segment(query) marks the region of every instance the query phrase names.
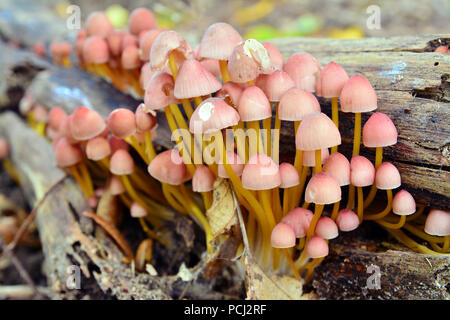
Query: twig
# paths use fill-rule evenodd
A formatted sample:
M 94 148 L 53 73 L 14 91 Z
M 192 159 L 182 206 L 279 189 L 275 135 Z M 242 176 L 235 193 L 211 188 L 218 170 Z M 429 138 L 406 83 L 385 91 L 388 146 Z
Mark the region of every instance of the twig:
M 32 298 L 35 296 L 35 292 L 34 288 L 28 285 L 12 285 L 10 286 L 0 286 L 0 299 L 23 299 Z M 37 287 L 38 292 L 46 296 L 47 294 L 48 288 L 44 287 Z

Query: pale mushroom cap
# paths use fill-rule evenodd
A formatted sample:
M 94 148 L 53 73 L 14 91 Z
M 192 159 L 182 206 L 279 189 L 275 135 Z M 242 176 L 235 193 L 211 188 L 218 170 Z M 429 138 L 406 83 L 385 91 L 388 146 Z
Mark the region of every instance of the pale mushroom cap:
M 281 180 L 280 188 L 290 188 L 299 184 L 300 183 L 299 178 L 299 176 L 297 170 L 292 164 L 285 162 L 279 166 L 279 169 Z
M 392 207 L 393 213 L 397 214 L 398 215 L 410 215 L 416 212 L 416 203 L 413 197 L 408 191 L 404 190 L 399 190 L 401 191 L 397 192 L 393 199 L 392 203 Z
M 384 162 L 377 168 L 375 178 L 376 185 L 378 189 L 383 190 L 394 189 L 400 187 L 401 183 L 401 178 L 400 174 L 398 170 L 392 163 L 388 162 Z
M 191 117 L 189 128 L 191 132 L 195 134 L 204 133 L 213 133 L 228 127 L 236 125 L 240 119 L 239 115 L 235 109 L 227 104 L 222 98 L 208 98 L 201 103 L 195 110 Z
M 194 192 L 208 192 L 213 190 L 214 188 L 215 177 L 212 171 L 206 166 L 204 165 L 200 165 L 195 171 L 192 180 L 192 187 Z
M 347 74 L 343 68 L 338 64 L 334 62 L 331 62 L 325 66 L 321 72 L 316 82 L 315 89 L 316 94 L 321 97 L 328 98 L 339 97 L 342 89 L 349 78 Z
M 243 171 L 244 165 L 242 161 L 238 155 L 235 152 L 231 151 L 227 151 L 227 163 L 229 163 L 236 176 L 240 177 L 241 176 Z M 227 173 L 223 164 L 223 160 L 221 159 L 219 160 L 218 169 L 218 176 L 224 178 L 229 178 L 228 174 Z
M 147 30 L 156 28 L 156 21 L 152 13 L 148 10 L 144 8 L 137 8 L 133 10 L 129 18 L 128 25 L 130 32 L 131 33 L 137 36 L 141 32 Z
M 7 140 L 3 138 L 1 138 L 0 141 L 0 159 L 4 159 L 8 157 L 9 155 L 9 145 Z
M 440 210 L 436 209 L 432 209 L 427 216 L 424 229 L 426 233 L 435 236 L 446 236 L 450 235 L 450 212 L 448 211 Z
M 336 222 L 338 226 L 340 231 L 347 232 L 357 229 L 360 223 L 358 215 L 356 213 L 349 209 L 344 209 L 340 210 L 336 219 Z
M 245 166 L 242 173 L 242 183 L 244 188 L 251 190 L 265 190 L 272 189 L 279 186 L 281 183 L 281 178 L 278 165 L 274 162 L 271 158 L 264 154 L 256 154 L 249 158 L 248 162 Z
M 320 258 L 327 256 L 329 252 L 329 248 L 327 242 L 323 239 L 317 236 L 313 236 L 308 242 L 305 247 L 307 257 L 315 259 Z
M 342 154 L 338 152 L 335 152 L 328 157 L 325 161 L 323 165 L 323 171 L 329 174 L 335 178 L 339 182 L 340 186 L 345 186 L 350 184 L 350 164 L 347 158 Z
M 340 104 L 342 112 L 349 112 L 356 113 L 374 111 L 377 107 L 377 99 L 375 91 L 369 81 L 364 77 L 360 75 L 354 75 L 347 81 L 342 90 L 340 96 Z
M 268 53 L 272 63 L 273 68 L 276 70 L 282 70 L 283 68 L 284 61 L 283 57 L 281 53 L 276 46 L 269 42 L 262 42 L 263 45 L 266 49 Z
M 200 61 L 200 64 L 217 79 L 220 79 L 221 77 L 221 73 L 220 68 L 219 61 L 214 59 L 205 59 Z
M 305 201 L 312 203 L 325 205 L 337 202 L 341 200 L 341 189 L 338 182 L 330 175 L 321 171 L 320 173 L 314 175 L 309 181 L 306 188 L 305 193 Z
M 116 175 L 128 175 L 133 173 L 134 171 L 134 162 L 129 152 L 125 150 L 121 149 L 118 149 L 112 156 L 110 162 L 110 172 Z
M 174 87 L 174 83 L 173 78 L 170 74 L 163 72 L 154 73 L 147 86 L 145 91 L 144 102 L 146 107 L 152 110 L 157 110 L 162 109 L 171 104 L 178 104 L 179 100 L 175 98 L 173 93 Z
M 140 59 L 143 61 L 148 61 L 150 57 L 150 52 L 154 42 L 160 33 L 161 33 L 167 30 L 164 29 L 153 29 L 145 32 L 145 34 L 140 38 L 139 43 L 140 55 Z
M 281 98 L 279 103 L 278 110 L 278 115 L 280 120 L 293 121 L 300 121 L 309 114 L 314 113 L 321 112 L 320 104 L 314 95 L 307 91 L 302 90 L 298 88 L 294 87 L 285 92 Z
M 156 125 L 157 121 L 156 117 L 150 113 L 146 111 L 145 106 L 144 104 L 140 104 L 136 110 L 135 112 L 136 126 L 137 131 L 141 132 L 145 132 L 149 131 Z
M 121 48 L 121 52 L 122 52 L 128 47 L 133 47 L 137 48 L 138 46 L 138 42 L 137 37 L 131 34 L 125 34 L 122 39 Z
M 96 161 L 103 159 L 107 157 L 111 154 L 111 149 L 108 140 L 102 137 L 98 136 L 88 141 L 86 147 L 86 154 L 87 158 L 91 160 Z
M 68 142 L 72 144 L 75 144 L 81 141 L 79 140 L 74 138 L 71 131 L 71 123 L 73 116 L 74 115 L 68 115 L 70 116 L 66 117 L 60 125 L 58 129 L 58 133 L 59 137 L 63 137 L 67 138 Z M 54 139 L 54 143 L 55 141 L 57 139 Z
M 165 69 L 168 65 L 169 56 L 172 52 L 178 66 L 186 59 L 194 58 L 194 52 L 191 47 L 184 38 L 174 31 L 164 31 L 158 35 L 153 44 L 150 53 L 150 60 L 151 67 L 153 71 L 161 71 Z
M 397 130 L 391 119 L 386 115 L 380 112 L 376 112 L 371 116 L 363 126 L 362 135 L 362 139 L 364 146 L 372 148 L 379 147 L 385 147 L 396 144 L 398 135 Z
M 176 149 L 170 149 L 172 150 L 167 150 L 157 155 L 151 162 L 148 167 L 148 171 L 151 176 L 160 181 L 172 185 L 178 185 L 184 182 L 186 175 L 186 167 L 180 154 Z
M 103 38 L 96 36 L 91 36 L 87 38 L 83 45 L 83 60 L 88 64 L 102 64 L 108 62 L 109 58 L 109 50 L 108 46 L 106 42 Z
M 216 77 L 203 67 L 200 62 L 194 59 L 189 59 L 184 61 L 179 70 L 175 83 L 174 94 L 176 98 L 181 99 L 190 98 L 208 95 L 217 91 L 222 87 L 221 83 L 216 78 Z
M 336 238 L 339 235 L 338 228 L 337 224 L 330 218 L 325 216 L 322 216 L 318 221 L 315 230 L 315 234 L 320 237 L 328 240 Z
M 118 56 L 121 54 L 123 37 L 125 36 L 125 32 L 121 30 L 115 30 L 107 36 L 106 41 L 108 45 L 110 52 L 113 56 Z
M 145 90 L 147 87 L 154 73 L 151 69 L 150 64 L 151 63 L 147 62 L 141 67 L 140 73 L 140 77 L 139 81 L 141 88 Z
M 243 91 L 239 100 L 237 107 L 241 121 L 256 121 L 266 119 L 272 117 L 272 109 L 269 101 L 263 91 L 259 88 L 255 86 L 250 86 Z
M 288 73 L 295 83 L 297 88 L 310 92 L 315 92 L 315 85 L 318 78 L 322 69 L 320 63 L 311 55 L 307 53 L 295 53 L 290 56 L 283 67 L 283 70 Z
M 109 188 L 112 196 L 118 195 L 126 191 L 125 187 L 122 182 L 121 179 L 116 176 L 112 176 L 109 183 Z
M 54 130 L 58 130 L 61 124 L 67 117 L 67 115 L 65 111 L 61 108 L 56 106 L 51 109 L 48 116 L 48 126 Z
M 133 202 L 130 208 L 130 213 L 133 218 L 139 218 L 144 217 L 148 214 L 147 210 L 138 203 L 137 202 Z
M 67 138 L 64 137 L 60 139 L 56 145 L 55 150 L 55 155 L 57 166 L 60 168 L 66 168 L 78 164 L 82 160 L 83 156 L 81 149 L 78 145 L 73 145 L 68 142 Z
M 121 57 L 121 61 L 122 67 L 126 70 L 131 70 L 140 67 L 141 63 L 139 56 L 139 51 L 137 47 L 133 46 L 127 46 L 123 51 Z
M 269 100 L 272 101 L 278 102 L 281 98 L 285 92 L 286 92 L 291 88 L 295 87 L 295 83 L 286 72 L 277 70 L 268 76 L 265 84 L 265 88 L 264 92 L 265 92 Z
M 303 166 L 310 167 L 314 167 L 315 165 L 315 151 L 303 151 L 302 154 L 303 152 L 302 162 Z M 329 152 L 328 148 L 325 148 L 321 150 L 321 164 L 323 164 L 325 160 L 329 157 Z
M 91 109 L 84 107 L 78 107 L 75 111 L 70 118 L 70 130 L 71 134 L 75 139 L 80 140 L 88 140 L 100 134 L 105 130 L 106 126 L 104 119 L 95 111 Z
M 338 129 L 331 119 L 323 113 L 314 113 L 305 117 L 300 124 L 296 136 L 296 149 L 307 151 L 319 150 L 320 149 L 327 148 L 341 144 L 341 136 Z
M 297 238 L 301 238 L 305 236 L 310 225 L 311 221 L 313 217 L 313 212 L 307 209 L 302 208 L 298 206 L 289 212 L 282 218 L 282 222 L 287 224 L 291 226 L 294 230 L 295 234 Z
M 275 248 L 290 248 L 295 246 L 296 240 L 295 232 L 291 226 L 282 222 L 276 225 L 272 231 L 271 236 L 271 246 Z
M 134 113 L 130 110 L 123 108 L 118 108 L 111 112 L 108 118 L 108 127 L 111 133 L 117 138 L 124 139 L 128 137 L 133 135 L 136 131 L 136 118 Z
M 233 106 L 237 106 L 239 102 L 241 96 L 244 90 L 241 86 L 235 83 L 231 82 L 226 82 L 218 92 L 215 97 L 219 97 L 224 98 L 229 97 Z
M 363 187 L 367 186 L 372 185 L 375 179 L 375 169 L 373 165 L 370 160 L 363 156 L 353 156 L 350 163 L 350 180 L 352 185 L 359 187 Z
M 110 33 L 114 31 L 114 27 L 106 14 L 103 12 L 96 11 L 91 13 L 88 17 L 86 21 L 86 28 L 87 36 L 91 36 L 93 35 L 103 37 L 107 37 Z
M 201 41 L 199 53 L 199 58 L 204 58 L 222 60 L 228 60 L 232 53 L 234 48 L 242 41 L 242 38 L 238 32 L 229 24 L 221 22 L 212 24 L 208 27 L 203 36 Z

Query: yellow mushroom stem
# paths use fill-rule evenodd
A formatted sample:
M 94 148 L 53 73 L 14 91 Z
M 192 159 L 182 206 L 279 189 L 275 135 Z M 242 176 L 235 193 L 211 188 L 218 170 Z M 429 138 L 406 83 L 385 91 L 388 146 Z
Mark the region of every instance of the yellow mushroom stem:
M 386 190 L 388 203 L 387 204 L 384 210 L 378 213 L 364 216 L 364 220 L 378 220 L 383 218 L 387 215 L 388 215 L 391 210 L 392 206 L 392 191 L 393 190 L 390 189 Z
M 257 153 L 262 153 L 263 151 L 263 145 L 261 139 L 260 126 L 259 121 L 248 121 L 247 123 L 246 121 L 247 129 L 248 130 L 252 130 L 254 135 L 256 138 Z M 252 136 L 250 133 L 249 138 L 249 146 L 250 145 L 256 142 L 250 141 L 252 140 L 250 137 Z
M 381 225 L 386 228 L 393 229 L 399 229 L 403 227 L 406 221 L 406 217 L 405 215 L 401 215 L 399 221 L 396 223 L 390 223 L 383 219 L 379 219 L 377 222 Z
M 397 240 L 414 251 L 419 253 L 437 255 L 449 255 L 440 252 L 434 251 L 430 249 L 425 246 L 421 245 L 413 240 L 400 230 L 396 229 L 386 229 L 390 234 L 394 236 Z M 379 220 L 375 222 L 379 223 Z
M 353 146 L 353 150 L 352 155 L 354 156 L 359 155 L 360 150 L 361 138 L 361 113 L 355 113 L 354 134 Z M 349 189 L 349 193 L 347 207 L 349 209 L 353 209 L 354 207 L 355 191 L 355 187 L 351 184 L 350 183 Z
M 146 155 L 147 153 L 147 159 L 149 160 L 149 164 L 156 156 L 156 151 L 155 151 L 151 137 L 151 133 L 150 131 L 146 131 L 144 134 L 145 138 L 145 145 L 144 147 Z
M 225 60 L 219 60 L 219 64 L 220 70 L 222 77 L 223 83 L 229 82 L 230 80 L 230 78 L 228 70 L 228 62 Z
M 406 223 L 403 227 L 409 232 L 414 235 L 428 242 L 433 243 L 440 243 L 444 242 L 444 239 L 441 237 L 432 236 L 426 233 L 409 223 Z
M 302 206 L 303 209 L 308 209 L 310 204 L 310 203 L 305 201 Z
M 169 188 L 171 187 L 167 184 L 166 183 L 162 183 L 162 187 L 163 193 L 166 199 L 170 206 L 178 212 L 182 214 L 187 214 L 186 208 L 181 204 L 177 201 L 173 194 L 174 192 L 173 188 Z
M 425 205 L 419 205 L 419 207 L 414 214 L 411 215 L 406 218 L 407 222 L 413 221 L 420 217 L 424 211 L 425 209 Z
M 274 140 L 274 149 L 273 156 L 272 153 L 272 146 L 271 125 L 271 118 L 267 118 L 262 120 L 263 124 L 264 133 L 263 131 L 264 141 L 264 145 L 266 153 L 270 158 L 270 155 L 275 162 L 278 162 L 278 156 L 276 156 L 276 150 L 278 150 L 279 146 L 276 146 L 276 142 Z M 276 133 L 276 130 L 274 133 L 275 137 L 273 138 L 278 139 L 279 134 Z
M 272 189 L 272 206 L 275 217 L 277 223 L 280 222 L 283 216 L 282 211 L 283 213 L 283 211 L 280 200 L 280 194 L 279 187 L 275 187 L 277 188 Z
M 281 121 L 279 118 L 278 112 L 279 106 L 279 102 L 275 102 L 275 113 L 276 111 L 275 117 L 274 130 L 273 135 L 274 133 L 273 140 L 273 155 L 272 157 L 277 164 L 279 160 L 279 142 L 281 126 Z
M 365 209 L 370 206 L 370 205 L 373 201 L 377 192 L 377 189 L 375 181 L 372 185 L 369 193 L 364 201 L 364 209 Z M 375 169 L 378 169 L 382 162 L 383 154 L 383 149 L 382 147 L 378 147 L 376 148 L 375 165 Z
M 88 191 L 89 197 L 92 197 L 94 194 L 94 186 L 88 170 L 86 166 L 85 160 L 82 160 L 79 164 L 80 169 L 82 178 L 86 183 L 86 190 Z
M 149 164 L 149 161 L 145 152 L 141 145 L 137 139 L 134 135 L 132 135 L 124 139 L 129 145 L 131 145 L 146 164 Z
M 333 97 L 332 99 L 331 97 L 332 115 L 332 120 L 333 122 L 339 130 L 339 116 L 338 103 L 338 99 L 337 97 Z M 331 153 L 333 153 L 337 152 L 338 148 L 338 146 L 333 146 L 331 149 Z
M 70 169 L 71 174 L 79 186 L 83 193 L 86 199 L 89 199 L 91 196 L 85 182 L 82 178 L 80 174 L 76 165 L 72 165 L 74 166 L 70 166 L 69 171 Z
M 360 224 L 362 223 L 363 219 L 363 191 L 362 187 L 357 186 L 357 200 L 358 198 L 357 205 L 357 212 Z
M 313 260 L 305 265 L 302 269 L 303 270 L 307 270 L 305 278 L 305 282 L 308 283 L 311 281 L 313 273 L 315 269 L 325 258 L 326 257 L 322 257 L 322 258 L 313 259 Z M 328 244 L 328 240 L 324 240 L 327 242 Z
M 336 221 L 339 211 L 340 207 L 340 201 L 334 203 L 332 211 L 331 218 L 334 221 Z
M 212 200 L 212 192 L 210 191 L 206 192 L 201 192 L 201 193 L 205 207 L 206 210 L 209 210 L 210 206 L 211 208 Z
M 19 175 L 16 170 L 12 163 L 9 159 L 4 159 L 2 162 L 3 167 L 5 170 L 15 182 L 19 185 L 20 185 L 20 180 Z
M 306 238 L 307 237 L 303 237 L 299 239 L 299 242 L 297 246 L 297 250 L 299 250 L 299 251 L 303 249 L 306 241 L 305 242 Z

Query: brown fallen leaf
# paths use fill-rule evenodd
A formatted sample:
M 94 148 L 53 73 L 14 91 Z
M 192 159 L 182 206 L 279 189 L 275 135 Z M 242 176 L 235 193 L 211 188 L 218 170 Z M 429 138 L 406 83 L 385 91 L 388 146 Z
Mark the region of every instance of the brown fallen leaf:
M 122 211 L 120 207 L 120 203 L 117 196 L 112 195 L 110 189 L 106 188 L 104 192 L 99 201 L 96 212 L 97 215 L 107 221 L 112 225 L 116 227 L 119 226 L 122 220 Z
M 225 179 L 219 178 L 214 182 L 213 201 L 211 207 L 207 211 L 206 215 L 211 228 L 211 230 L 214 239 L 226 233 L 230 230 L 232 226 L 236 225 L 238 221 L 235 214 L 235 210 L 236 208 L 231 189 L 229 183 Z

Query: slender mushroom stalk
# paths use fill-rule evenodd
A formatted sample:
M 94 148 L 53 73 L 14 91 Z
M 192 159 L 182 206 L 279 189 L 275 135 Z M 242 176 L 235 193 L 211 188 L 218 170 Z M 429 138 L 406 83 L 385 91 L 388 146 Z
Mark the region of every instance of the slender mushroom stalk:
M 157 121 L 155 116 L 149 112 L 147 112 L 144 104 L 140 104 L 135 112 L 136 126 L 137 132 L 144 133 L 145 140 L 144 145 L 144 151 L 150 163 L 154 158 L 156 156 L 156 152 L 154 148 L 151 136 L 151 131 L 156 125 Z
M 291 205 L 289 202 L 289 196 L 290 192 L 295 189 L 295 187 L 299 185 L 300 179 L 297 171 L 295 167 L 289 163 L 286 162 L 281 164 L 279 168 L 281 180 L 280 188 L 284 189 L 283 192 L 283 208 L 282 212 L 283 212 L 282 216 L 285 217 L 287 214 Z
M 377 222 L 384 227 L 392 229 L 400 229 L 405 225 L 406 221 L 406 217 L 415 213 L 416 211 L 416 204 L 414 199 L 410 193 L 405 190 L 401 190 L 394 196 L 392 204 L 392 210 L 395 215 L 399 215 L 400 219 L 395 223 L 390 222 L 383 219 L 377 220 Z

